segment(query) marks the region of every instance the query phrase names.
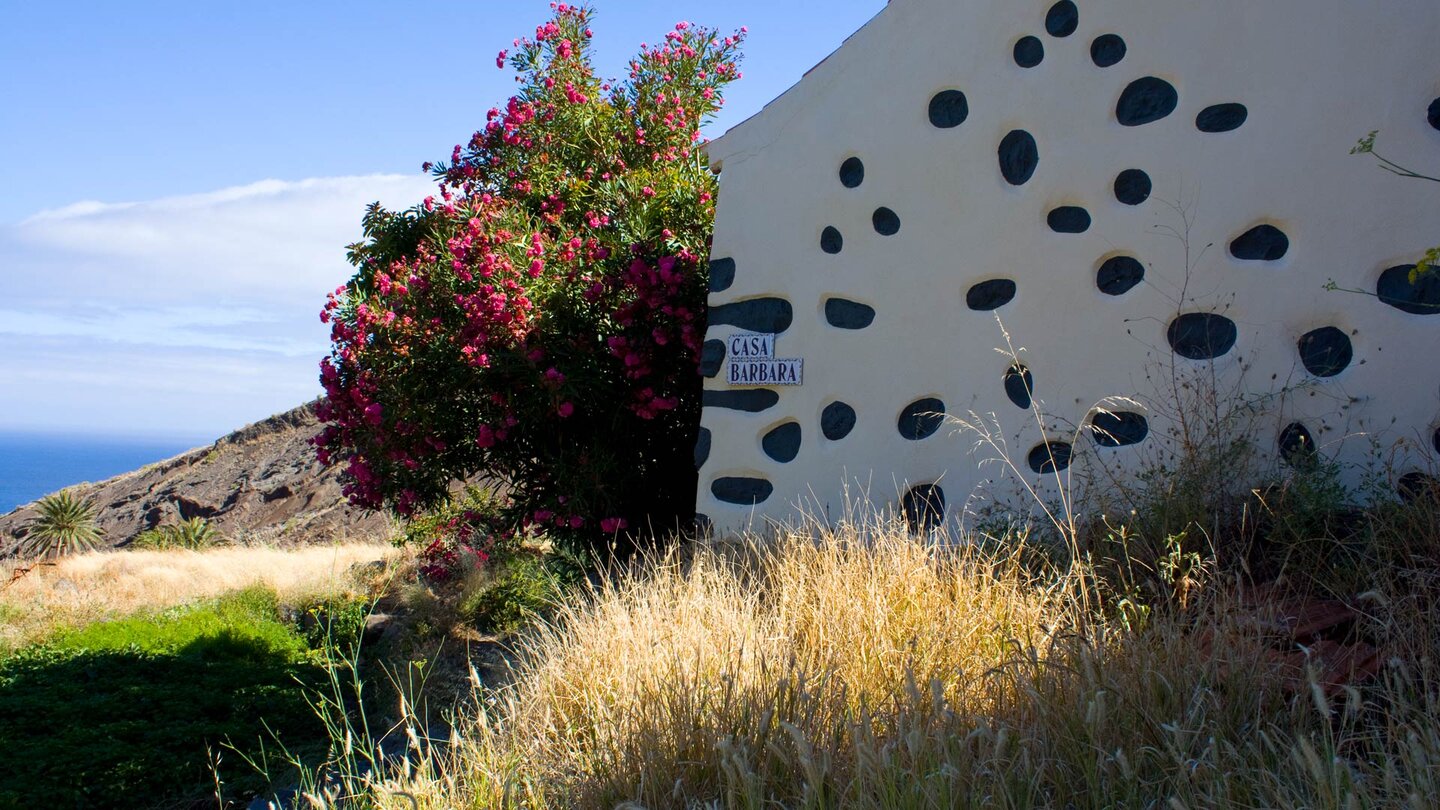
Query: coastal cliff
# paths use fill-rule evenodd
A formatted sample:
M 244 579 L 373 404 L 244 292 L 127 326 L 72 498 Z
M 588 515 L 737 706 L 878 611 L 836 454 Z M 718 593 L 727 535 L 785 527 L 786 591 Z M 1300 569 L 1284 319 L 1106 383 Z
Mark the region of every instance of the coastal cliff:
M 97 522 L 107 546 L 123 546 L 147 529 L 196 517 L 206 519 L 221 537 L 232 543 L 297 544 L 381 539 L 392 533 L 388 516 L 351 507 L 342 494 L 338 468 L 323 469 L 308 442 L 321 428 L 312 402 L 240 429 L 209 445 L 103 481 L 70 487 L 72 493 L 90 499 L 98 509 Z M 13 556 L 35 511 L 32 503 L 0 516 L 0 557 Z

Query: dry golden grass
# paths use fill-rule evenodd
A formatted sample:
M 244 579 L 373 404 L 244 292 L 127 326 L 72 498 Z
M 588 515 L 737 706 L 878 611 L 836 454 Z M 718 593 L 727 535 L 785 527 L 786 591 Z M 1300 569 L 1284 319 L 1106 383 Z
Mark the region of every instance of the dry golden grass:
M 0 568 L 4 582 L 10 582 L 0 594 L 0 648 L 15 647 L 41 638 L 58 627 L 75 626 L 98 620 L 181 605 L 253 585 L 265 585 L 275 590 L 283 602 L 350 590 L 356 585 L 346 574 L 356 564 L 392 558 L 394 548 L 369 543 L 283 549 L 263 547 L 223 547 L 202 551 L 175 550 L 94 552 L 61 559 L 53 566 L 39 566 L 12 583 L 11 573 L 19 562 Z
M 1077 573 L 1032 576 L 1012 557 L 926 547 L 897 529 L 864 536 L 851 531 L 784 538 L 774 544 L 692 550 L 638 567 L 544 622 L 520 644 L 523 662 L 511 687 L 479 694 L 481 710 L 462 723 L 443 764 L 370 791 L 382 807 L 424 808 L 658 808 L 1241 807 L 1426 807 L 1440 792 L 1440 684 L 1434 663 L 1434 617 L 1376 614 L 1375 624 L 1401 620 L 1426 631 L 1385 671 L 1384 682 L 1328 699 L 1318 690 L 1289 695 L 1217 590 L 1186 616 L 1153 615 L 1141 626 L 1077 609 Z M 1196 639 L 1211 632 L 1218 641 L 1209 654 Z

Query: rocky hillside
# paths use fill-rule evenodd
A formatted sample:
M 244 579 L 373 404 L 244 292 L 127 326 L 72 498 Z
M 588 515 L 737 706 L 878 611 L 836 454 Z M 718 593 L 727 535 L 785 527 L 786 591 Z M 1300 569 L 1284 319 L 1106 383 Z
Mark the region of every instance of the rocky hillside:
M 322 469 L 307 441 L 320 430 L 312 403 L 243 428 L 207 446 L 104 481 L 79 485 L 72 491 L 91 499 L 100 509 L 98 522 L 108 544 L 121 546 L 146 529 L 195 517 L 205 518 L 224 537 L 235 543 L 262 543 L 291 544 L 385 538 L 392 532 L 387 516 L 351 508 L 342 496 L 337 469 Z M 0 558 L 13 555 L 29 521 L 35 516 L 32 504 L 0 516 Z

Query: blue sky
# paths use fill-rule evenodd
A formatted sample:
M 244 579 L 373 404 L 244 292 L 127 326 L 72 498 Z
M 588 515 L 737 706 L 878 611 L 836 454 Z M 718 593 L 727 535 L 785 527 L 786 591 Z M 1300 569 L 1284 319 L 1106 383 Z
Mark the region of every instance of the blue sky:
M 325 294 L 349 276 L 343 246 L 357 238 L 360 214 L 371 200 L 402 208 L 429 193 L 419 164 L 442 157 L 483 123 L 484 111 L 510 94 L 514 80 L 494 67 L 495 53 L 546 19 L 549 2 L 502 0 L 396 2 L 96 2 L 0 0 L 0 429 L 153 435 L 205 439 L 304 401 L 319 392 L 314 373 L 327 341 L 316 316 Z M 882 8 L 885 0 L 830 2 L 600 0 L 595 27 L 600 73 L 616 77 L 641 42 L 655 42 L 680 18 L 726 30 L 750 27 L 743 78 L 730 92 L 726 111 L 708 130 L 714 136 L 759 110 Z

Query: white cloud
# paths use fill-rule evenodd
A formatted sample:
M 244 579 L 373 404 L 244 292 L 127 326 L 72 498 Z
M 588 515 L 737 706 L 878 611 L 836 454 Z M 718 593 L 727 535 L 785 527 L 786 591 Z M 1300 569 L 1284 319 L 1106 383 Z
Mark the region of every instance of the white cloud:
M 377 200 L 394 209 L 413 205 L 434 189 L 431 180 L 421 176 L 378 175 L 285 181 L 270 180 L 206 193 L 127 203 L 83 202 L 36 214 L 12 226 L 0 227 L 0 380 L 0 426 L 117 427 L 127 419 L 153 427 L 183 422 L 192 429 L 226 430 L 241 413 L 256 419 L 315 394 L 315 365 L 325 352 L 327 333 L 316 317 L 327 293 L 351 276 L 344 247 L 360 238 L 360 220 L 366 205 Z M 223 407 L 213 399 L 217 388 L 226 389 Z M 88 392 L 76 402 L 77 384 Z M 168 410 L 184 418 L 167 419 Z

